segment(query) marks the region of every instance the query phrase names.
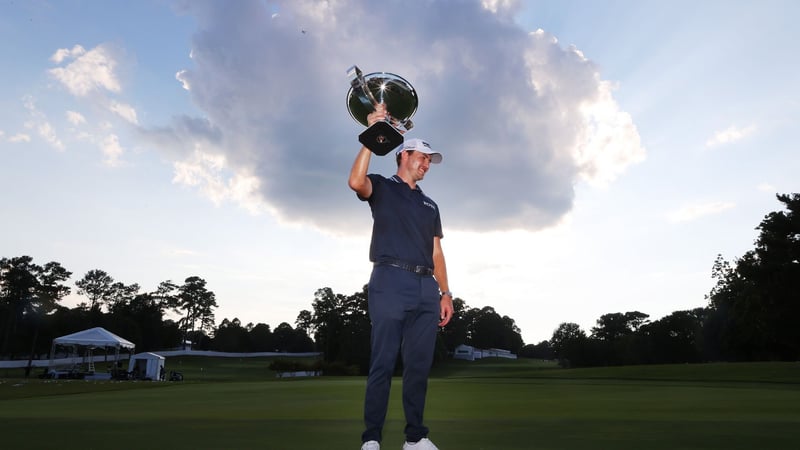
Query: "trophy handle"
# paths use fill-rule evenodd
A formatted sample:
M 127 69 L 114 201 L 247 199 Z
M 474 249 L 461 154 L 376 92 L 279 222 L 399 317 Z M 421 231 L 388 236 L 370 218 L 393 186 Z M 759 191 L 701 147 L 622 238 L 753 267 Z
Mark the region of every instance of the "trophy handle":
M 362 72 L 357 66 L 353 66 L 346 71 L 351 79 L 351 86 L 354 90 L 358 90 L 364 94 L 357 96 L 364 106 L 370 108 L 374 111 L 376 106 L 379 102 L 374 97 L 371 91 L 367 88 L 367 84 Z

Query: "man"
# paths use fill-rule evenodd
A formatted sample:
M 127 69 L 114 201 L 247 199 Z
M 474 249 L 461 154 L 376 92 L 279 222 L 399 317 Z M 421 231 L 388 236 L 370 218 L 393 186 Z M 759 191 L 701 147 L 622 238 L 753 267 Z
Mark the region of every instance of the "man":
M 398 352 L 402 350 L 403 370 L 403 405 L 406 421 L 404 450 L 438 450 L 427 437 L 429 430 L 422 424 L 427 388 L 427 381 L 432 363 L 436 339 L 437 326 L 446 326 L 453 314 L 452 294 L 449 290 L 445 261 L 440 242 L 443 235 L 438 207 L 416 184 L 423 179 L 431 164 L 441 163 L 442 155 L 433 151 L 427 143 L 419 139 L 409 139 L 396 150 L 397 173 L 389 179 L 367 172 L 372 153 L 365 147 L 361 148 L 350 171 L 349 184 L 361 200 L 369 202 L 374 220 L 369 258 L 374 264 L 368 287 L 369 314 L 372 325 L 370 366 L 365 398 L 364 417 L 366 429 L 362 435 L 362 450 L 379 450 L 388 405 L 390 388 Z M 385 106 L 381 104 L 368 117 L 369 125 L 387 118 Z

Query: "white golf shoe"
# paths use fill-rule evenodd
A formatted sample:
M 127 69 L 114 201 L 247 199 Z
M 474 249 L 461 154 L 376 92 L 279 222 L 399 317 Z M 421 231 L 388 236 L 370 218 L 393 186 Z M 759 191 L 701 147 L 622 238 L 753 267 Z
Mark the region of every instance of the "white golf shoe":
M 440 450 L 432 442 L 432 441 L 427 438 L 422 438 L 419 442 L 413 443 L 405 442 L 403 446 L 403 450 Z
M 362 444 L 361 449 L 362 450 L 380 450 L 380 445 L 378 441 L 372 440 L 366 442 Z

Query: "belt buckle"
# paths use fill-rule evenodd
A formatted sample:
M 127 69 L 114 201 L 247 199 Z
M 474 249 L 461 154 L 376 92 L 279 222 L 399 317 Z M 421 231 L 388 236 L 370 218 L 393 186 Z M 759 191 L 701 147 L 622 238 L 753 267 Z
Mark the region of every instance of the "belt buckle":
M 418 275 L 427 275 L 428 269 L 426 266 L 414 266 L 414 273 Z

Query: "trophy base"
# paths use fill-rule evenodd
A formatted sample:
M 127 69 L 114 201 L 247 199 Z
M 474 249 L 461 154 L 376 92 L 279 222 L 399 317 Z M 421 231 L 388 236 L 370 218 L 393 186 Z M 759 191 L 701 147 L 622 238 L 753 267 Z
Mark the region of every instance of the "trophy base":
M 404 139 L 400 132 L 387 122 L 383 121 L 375 123 L 359 135 L 359 142 L 375 154 L 380 156 L 384 156 L 403 143 Z

